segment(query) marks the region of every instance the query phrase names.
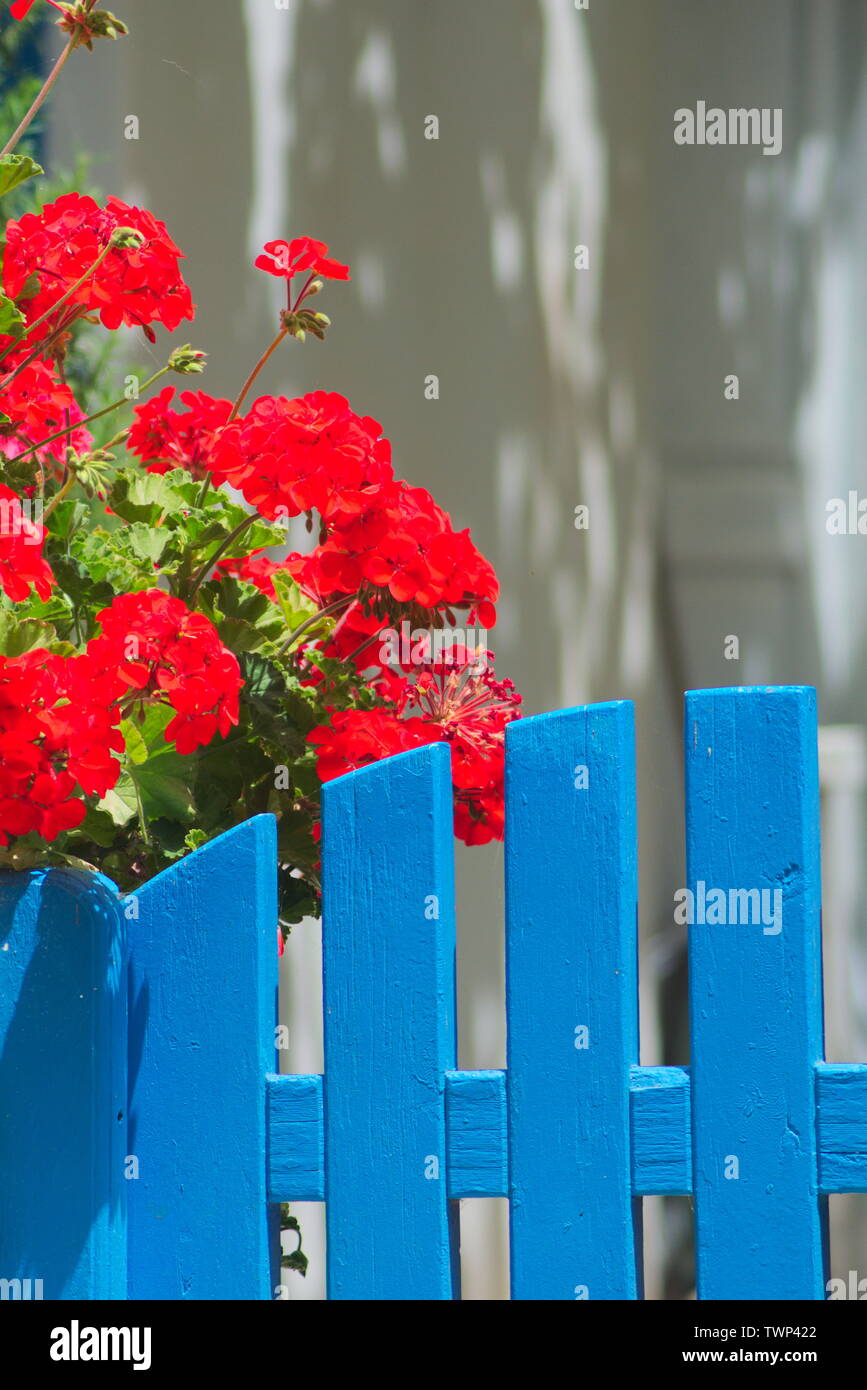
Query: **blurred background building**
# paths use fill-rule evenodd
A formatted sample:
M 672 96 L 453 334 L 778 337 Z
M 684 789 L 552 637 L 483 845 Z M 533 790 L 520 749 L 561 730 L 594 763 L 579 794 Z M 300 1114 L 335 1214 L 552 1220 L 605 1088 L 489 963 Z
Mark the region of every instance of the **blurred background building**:
M 616 696 L 635 699 L 639 729 L 643 1062 L 688 1064 L 683 929 L 672 925 L 672 892 L 682 883 L 681 698 L 686 687 L 797 682 L 819 687 L 822 741 L 828 1057 L 867 1061 L 863 800 L 867 761 L 867 609 L 862 602 L 867 537 L 827 533 L 827 500 L 867 491 L 867 6 L 849 0 L 391 0 L 116 0 L 132 36 L 70 62 L 51 109 L 50 160 L 68 166 L 89 150 L 92 182 L 160 215 L 188 256 L 186 273 L 200 310 L 191 335 L 210 355 L 205 389 L 230 397 L 273 333 L 280 287 L 251 266 L 265 239 L 305 234 L 325 239 L 354 272 L 350 286 L 330 285 L 321 305 L 335 321 L 327 343 L 285 347 L 260 378 L 261 390 L 292 394 L 327 386 L 385 424 L 400 475 L 429 488 L 497 566 L 503 597 L 493 642 L 500 671 L 516 679 L 530 713 Z M 459 852 L 461 1066 L 504 1066 L 501 852 L 495 847 Z M 283 1008 L 292 1032 L 286 1070 L 321 1070 L 318 925 L 296 928 L 283 964 Z M 782 150 L 676 145 L 674 111 L 706 105 L 782 109 Z M 692 1287 L 689 1201 L 645 1201 L 648 1297 L 688 1297 Z M 505 1203 L 464 1202 L 464 1297 L 507 1296 Z M 834 1198 L 834 1273 L 865 1267 L 867 1198 Z M 293 1299 L 323 1297 L 322 1212 L 300 1210 L 311 1267 L 307 1282 L 290 1274 Z M 575 507 L 589 507 L 589 528 L 575 529 Z

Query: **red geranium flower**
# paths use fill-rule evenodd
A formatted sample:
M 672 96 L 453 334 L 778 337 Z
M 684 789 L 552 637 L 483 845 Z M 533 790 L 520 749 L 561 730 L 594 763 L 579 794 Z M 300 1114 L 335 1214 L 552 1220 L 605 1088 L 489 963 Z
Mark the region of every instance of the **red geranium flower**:
M 226 399 L 216 399 L 203 392 L 185 391 L 179 398 L 186 408 L 185 412 L 170 410 L 175 388 L 168 385 L 154 397 L 134 409 L 135 419 L 130 429 L 127 443 L 129 450 L 148 464 L 147 472 L 162 474 L 179 467 L 187 468 L 196 480 L 206 476 L 217 433 L 227 422 L 233 405 Z
M 158 589 L 121 595 L 98 615 L 102 634 L 89 643 L 85 657 L 93 684 L 107 703 L 119 702 L 125 712 L 144 703 L 167 703 L 176 713 L 164 732 L 166 740 L 175 742 L 178 753 L 187 754 L 211 741 L 219 731 L 224 738 L 239 719 L 238 697 L 242 682 L 237 658 L 221 641 L 215 627 L 204 615 L 189 611 L 182 601 Z
M 354 592 L 363 581 L 387 591 L 398 603 L 413 603 L 425 608 L 467 606 L 486 629 L 495 626 L 498 589 L 495 572 L 473 544 L 468 531 L 454 532 L 450 519 L 426 490 L 402 483 L 369 488 L 352 501 L 360 510 L 331 512 L 328 538 L 319 551 L 321 568 L 331 592 Z
M 415 683 L 404 677 L 395 710 L 345 710 L 334 713 L 328 726 L 319 726 L 307 736 L 317 751 L 317 771 L 324 782 L 389 756 L 436 740 L 450 743 L 455 815 L 455 834 L 470 845 L 504 838 L 504 733 L 506 725 L 518 716 L 521 699 L 510 680 L 498 681 L 493 673 L 491 652 L 472 651 L 457 645 L 424 665 Z
M 17 300 L 30 276 L 36 275 L 40 290 L 21 307 L 31 322 L 48 312 L 85 275 L 119 228 L 131 228 L 142 238 L 139 247 L 113 248 L 61 308 L 64 323 L 86 312 L 96 312 L 105 326 L 113 330 L 122 324 L 142 326 L 153 340 L 150 324 L 160 322 L 170 331 L 194 315 L 190 292 L 178 269 L 183 254 L 170 237 L 164 224 L 147 211 L 110 197 L 102 210 L 92 198 L 71 191 L 36 213 L 8 223 L 3 275 L 5 294 Z
M 258 398 L 247 415 L 222 431 L 216 440 L 210 461 L 215 482 L 227 481 L 242 492 L 247 501 L 269 520 L 292 517 L 316 508 L 326 520 L 336 507 L 352 509 L 358 490 L 392 478 L 390 443 L 381 437 L 382 426 L 371 418 L 357 415 L 343 396 L 321 390 L 297 399 L 267 396 Z
M 281 240 L 268 241 L 255 261 L 255 266 L 279 278 L 292 279 L 295 274 L 306 271 L 322 277 L 346 281 L 350 279 L 349 267 L 327 257 L 328 245 L 308 237 L 301 237 L 291 241 Z
M 24 503 L 8 486 L 0 484 L 0 586 L 13 602 L 22 602 L 29 598 L 32 587 L 43 601 L 49 597 L 54 581 L 52 570 L 43 556 L 44 528 L 30 516 L 31 502 Z
M 19 20 L 24 19 L 35 2 L 35 0 L 14 0 L 14 2 L 10 7 L 10 14 L 14 19 Z M 62 7 L 53 0 L 48 0 L 54 7 L 59 9 Z
M 10 658 L 0 656 L 0 844 L 6 845 L 11 837 L 36 832 L 48 841 L 80 824 L 87 810 L 77 793 L 102 796 L 115 784 L 122 768 L 117 756 L 125 746 L 117 726 L 119 716 L 99 700 L 83 667 L 86 657 L 66 658 L 38 648 L 22 656 Z
M 73 427 L 68 434 L 64 433 L 33 456 L 43 468 L 52 463 L 63 463 L 69 447 L 80 453 L 88 452 L 93 442 L 90 432 L 77 424 L 85 417 L 69 387 L 59 377 L 53 363 L 44 359 L 36 359 L 18 372 L 0 392 L 0 410 L 9 417 L 11 423 L 0 427 L 0 455 L 11 459 L 25 452 L 34 444 L 69 426 Z M 20 352 L 6 360 L 11 371 Z

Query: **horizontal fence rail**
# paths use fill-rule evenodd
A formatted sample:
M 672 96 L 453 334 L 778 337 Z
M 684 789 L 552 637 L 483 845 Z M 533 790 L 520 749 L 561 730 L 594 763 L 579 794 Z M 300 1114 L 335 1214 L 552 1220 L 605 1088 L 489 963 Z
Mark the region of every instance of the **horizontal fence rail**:
M 107 881 L 54 872 L 0 878 L 0 1277 L 14 1284 L 44 1280 L 45 1298 L 280 1298 L 276 1203 L 325 1201 L 330 1299 L 458 1299 L 459 1199 L 504 1196 L 511 1206 L 511 1297 L 550 1300 L 641 1298 L 641 1197 L 689 1193 L 695 1206 L 698 1298 L 821 1299 L 827 1295 L 827 1194 L 867 1191 L 867 1066 L 823 1062 L 816 705 L 812 689 L 787 687 L 690 692 L 685 704 L 687 883 L 674 896 L 689 952 L 690 1067 L 639 1065 L 635 760 L 632 705 L 619 701 L 520 720 L 507 729 L 506 842 L 507 1070 L 458 1070 L 455 1031 L 455 923 L 449 751 L 443 744 L 414 750 L 329 783 L 323 790 L 325 1076 L 276 1075 L 275 834 L 270 816 L 247 821 L 124 898 Z M 51 1045 L 48 1015 L 70 1045 Z M 49 1187 L 66 1205 L 40 1199 Z
M 629 1079 L 632 1126 L 630 1189 L 634 1196 L 693 1194 L 690 1076 L 688 1067 L 633 1067 Z M 509 1197 L 505 1070 L 447 1072 L 445 1078 L 446 1142 L 449 1198 Z M 269 1131 L 267 1184 L 269 1201 L 325 1201 L 324 1136 L 321 1075 L 270 1075 L 267 1080 Z M 819 1139 L 816 1191 L 824 1195 L 867 1191 L 867 1065 L 816 1064 L 813 1073 Z

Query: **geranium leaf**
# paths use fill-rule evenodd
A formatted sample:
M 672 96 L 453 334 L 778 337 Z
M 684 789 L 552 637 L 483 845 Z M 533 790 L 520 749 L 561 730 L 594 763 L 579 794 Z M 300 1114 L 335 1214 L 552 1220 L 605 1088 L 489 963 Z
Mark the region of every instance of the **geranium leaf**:
M 7 154 L 0 157 L 0 197 L 1 197 L 31 178 L 43 174 L 44 170 L 31 156 L 24 154 Z
M 135 787 L 130 777 L 125 774 L 121 774 L 116 786 L 110 790 L 106 794 L 97 804 L 97 810 L 105 812 L 117 826 L 124 827 L 134 818 L 137 812 L 137 801 Z
M 57 634 L 53 626 L 45 622 L 31 618 L 20 619 L 12 612 L 0 609 L 0 654 L 8 657 L 19 656 L 36 648 L 50 647 L 57 642 Z
M 25 323 L 24 318 L 14 301 L 4 294 L 0 293 L 0 334 L 15 337 L 20 336 Z M 5 423 L 10 423 L 7 416 Z

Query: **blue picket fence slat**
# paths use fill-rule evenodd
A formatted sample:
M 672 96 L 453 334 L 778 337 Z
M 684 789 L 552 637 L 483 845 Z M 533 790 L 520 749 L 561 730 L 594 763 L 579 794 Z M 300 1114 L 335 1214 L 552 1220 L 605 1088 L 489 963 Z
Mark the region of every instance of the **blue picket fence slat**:
M 128 1153 L 138 1175 L 127 1180 L 130 1242 L 129 1297 L 135 1299 L 270 1299 L 279 1282 L 275 1211 L 268 1208 L 264 1154 L 266 1142 L 266 1078 L 276 1067 L 275 1033 L 277 1000 L 275 830 L 272 816 L 257 816 L 228 832 L 142 886 L 137 895 L 137 915 L 128 924 L 130 964 L 129 1107 Z
M 698 1298 L 823 1299 L 827 1273 L 826 1201 L 829 1193 L 867 1191 L 867 1066 L 823 1062 L 815 692 L 788 687 L 690 692 L 685 700 L 687 882 L 677 895 L 689 951 L 691 1056 L 689 1067 L 639 1065 L 633 707 L 621 701 L 522 720 L 507 730 L 507 1070 L 458 1070 L 455 1031 L 455 918 L 449 753 L 443 744 L 412 751 L 328 784 L 323 799 L 325 1077 L 276 1075 L 275 829 L 269 816 L 236 827 L 125 898 L 106 879 L 59 870 L 0 875 L 0 1297 L 262 1299 L 283 1296 L 277 1257 L 277 1203 L 325 1200 L 331 1299 L 457 1299 L 460 1199 L 509 1198 L 513 1299 L 641 1298 L 641 1197 L 690 1193 L 695 1201 Z
M 630 1067 L 638 1061 L 637 896 L 633 712 L 630 704 L 618 702 L 517 721 L 507 729 L 506 816 L 506 998 L 512 1297 L 518 1299 L 635 1298 L 640 1288 L 640 1215 L 631 1192 Z
M 817 734 L 815 694 L 804 688 L 693 691 L 686 696 L 687 888 L 695 895 L 689 937 L 693 1156 L 698 1292 L 702 1298 L 782 1299 L 823 1297 L 827 1276 L 824 1202 L 818 1195 L 814 1066 L 823 1056 Z
M 56 870 L 0 875 L 0 1279 L 30 1281 L 20 1294 L 49 1299 L 122 1299 L 126 1298 L 127 1224 L 123 1170 L 126 1151 L 127 1017 L 125 920 L 115 888 L 107 879 Z
M 323 843 L 340 851 L 323 854 L 323 960 L 325 1065 L 325 1184 L 329 1295 L 337 1299 L 444 1299 L 453 1297 L 457 1287 L 454 1221 L 448 1199 L 445 1133 L 445 1071 L 455 1068 L 455 934 L 451 779 L 449 749 L 440 743 L 402 754 L 327 784 L 323 790 Z

